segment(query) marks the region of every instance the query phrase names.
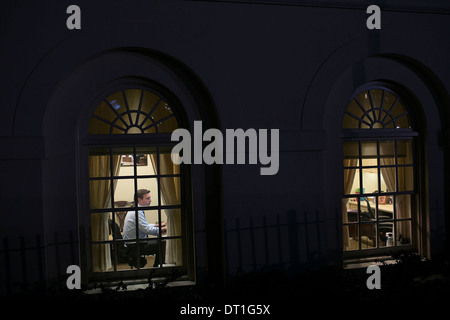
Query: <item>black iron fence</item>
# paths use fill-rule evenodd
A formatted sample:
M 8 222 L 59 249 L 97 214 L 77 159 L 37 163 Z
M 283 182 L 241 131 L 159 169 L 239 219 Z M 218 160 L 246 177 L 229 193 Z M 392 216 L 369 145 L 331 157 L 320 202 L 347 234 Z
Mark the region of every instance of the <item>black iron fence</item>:
M 226 269 L 229 275 L 234 275 L 242 273 L 273 268 L 297 272 L 304 268 L 312 268 L 336 258 L 342 252 L 339 250 L 340 236 L 339 228 L 340 224 L 338 212 L 334 212 L 330 217 L 319 211 L 305 212 L 300 213 L 291 210 L 283 214 L 259 215 L 241 217 L 224 221 Z M 67 280 L 66 267 L 79 261 L 78 236 L 71 231 L 65 233 L 54 233 L 51 239 L 41 236 L 27 237 L 21 236 L 2 239 L 0 250 L 0 294 L 9 294 L 18 291 L 29 290 L 39 286 L 49 285 L 47 272 L 61 281 Z
M 1 243 L 0 252 L 0 295 L 7 295 L 18 292 L 42 289 L 47 285 L 46 267 L 53 269 L 61 281 L 67 277 L 65 271 L 68 265 L 76 263 L 78 259 L 78 241 L 71 230 L 63 235 L 60 233 L 55 232 L 52 239 L 46 239 L 45 244 L 43 236 L 37 235 L 33 237 L 27 237 L 23 236 L 3 238 Z
M 327 218 L 319 211 L 298 213 L 294 209 L 283 214 L 267 215 L 237 218 L 225 221 L 225 246 L 227 261 L 227 269 L 229 273 L 238 273 L 259 270 L 269 268 L 276 268 L 297 270 L 301 268 L 307 268 L 313 265 L 321 264 L 334 258 L 339 249 L 340 237 L 338 215 L 336 211 L 332 216 Z

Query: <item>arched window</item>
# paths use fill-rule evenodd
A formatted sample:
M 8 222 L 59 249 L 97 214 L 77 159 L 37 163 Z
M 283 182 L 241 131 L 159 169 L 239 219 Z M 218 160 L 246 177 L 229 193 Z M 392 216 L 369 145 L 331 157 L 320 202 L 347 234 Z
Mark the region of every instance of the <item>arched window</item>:
M 181 125 L 181 117 L 175 111 L 181 109 L 177 99 L 164 89 L 152 84 L 137 83 L 124 85 L 103 97 L 97 102 L 89 123 L 88 136 L 85 142 L 89 149 L 89 206 L 88 213 L 91 230 L 88 235 L 87 260 L 91 262 L 93 279 L 115 278 L 120 272 L 120 278 L 135 277 L 141 275 L 148 276 L 148 269 L 152 269 L 155 274 L 163 274 L 175 268 L 179 271 L 186 272 L 188 257 L 193 255 L 191 246 L 188 247 L 186 233 L 191 232 L 188 227 L 188 218 L 191 213 L 186 199 L 190 191 L 185 187 L 187 176 L 183 165 L 176 165 L 172 162 L 170 133 Z
M 400 249 L 413 248 L 415 233 L 413 226 L 417 210 L 416 202 L 418 198 L 415 175 L 416 169 L 415 145 L 417 133 L 413 129 L 412 119 L 405 103 L 397 93 L 386 86 L 370 85 L 356 94 L 346 108 L 343 120 L 343 184 L 342 216 L 344 253 L 350 256 L 378 254 Z

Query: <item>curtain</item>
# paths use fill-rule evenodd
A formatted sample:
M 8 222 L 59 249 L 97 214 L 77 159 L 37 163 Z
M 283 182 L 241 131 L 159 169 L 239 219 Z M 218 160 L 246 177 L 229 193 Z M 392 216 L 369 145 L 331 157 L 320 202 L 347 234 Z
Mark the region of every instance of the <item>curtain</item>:
M 350 194 L 354 179 L 356 171 L 356 169 L 348 169 L 344 171 L 344 194 Z M 344 250 L 348 249 L 350 245 L 349 233 L 349 229 L 348 225 L 344 225 L 343 230 L 343 244 Z M 342 214 L 343 224 L 348 223 L 348 219 L 347 206 L 350 198 L 344 198 L 342 201 Z M 344 159 L 344 167 L 356 167 L 358 159 Z
M 411 208 L 409 198 L 408 196 L 398 196 L 398 194 L 395 198 L 395 207 L 397 215 L 397 219 L 410 218 L 410 212 Z M 382 167 L 381 170 L 382 175 L 387 187 L 390 192 L 397 192 L 396 183 L 396 167 Z M 407 185 L 405 173 L 406 170 L 405 167 L 397 167 L 398 173 L 398 190 L 406 190 L 406 185 Z M 397 228 L 398 226 L 397 233 L 399 234 L 394 236 L 398 241 L 398 236 L 401 235 L 410 239 L 411 233 L 410 229 L 409 224 L 398 223 Z M 395 159 L 381 159 L 381 166 L 395 166 Z M 403 158 L 398 158 L 398 164 L 405 164 L 405 159 Z
M 161 194 L 165 205 L 180 204 L 181 200 L 180 187 L 180 176 L 160 178 Z M 178 265 L 182 265 L 182 239 L 172 239 L 166 241 L 166 254 L 165 259 L 166 263 Z M 167 235 L 168 237 L 181 235 L 181 213 L 180 209 L 164 209 L 167 219 L 166 223 L 167 225 Z M 160 154 L 160 174 L 180 174 L 180 166 L 176 165 L 172 162 L 170 153 L 163 154 Z M 151 157 L 152 162 L 155 172 L 157 172 L 156 163 L 157 165 L 156 155 L 152 154 Z
M 111 208 L 111 179 L 106 179 L 104 180 L 94 180 L 90 181 L 90 201 L 91 209 L 96 209 Z M 105 271 L 112 267 L 109 244 L 92 244 L 92 258 L 93 270 L 94 272 Z M 109 215 L 108 211 L 103 213 L 95 213 L 91 214 L 92 241 L 107 241 L 109 238 L 109 228 L 108 221 Z M 111 164 L 109 155 L 104 155 L 100 156 L 89 156 L 89 168 L 91 177 L 109 177 L 111 173 Z M 114 176 L 118 175 L 120 167 L 120 156 L 113 156 L 113 172 Z M 115 180 L 114 185 L 115 186 L 117 180 Z

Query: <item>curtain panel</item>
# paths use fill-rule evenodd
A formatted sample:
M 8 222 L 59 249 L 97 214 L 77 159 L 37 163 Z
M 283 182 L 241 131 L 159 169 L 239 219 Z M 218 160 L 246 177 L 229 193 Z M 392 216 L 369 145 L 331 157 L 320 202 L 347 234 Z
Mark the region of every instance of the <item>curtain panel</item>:
M 160 178 L 161 193 L 164 204 L 169 205 L 177 205 L 181 203 L 180 184 L 180 176 L 168 177 Z M 152 154 L 151 157 L 152 164 L 155 172 L 159 174 L 176 175 L 180 175 L 180 166 L 173 163 L 170 153 L 160 154 L 159 160 L 160 172 L 158 172 L 156 155 Z M 167 218 L 166 222 L 167 228 L 167 237 L 176 236 L 181 236 L 182 229 L 181 222 L 181 209 L 164 209 Z M 166 242 L 166 254 L 165 259 L 166 263 L 178 265 L 176 266 L 182 265 L 182 239 L 168 239 Z
M 95 180 L 90 181 L 90 205 L 91 209 L 100 209 L 111 208 L 111 188 L 114 188 L 117 181 L 116 179 L 113 187 L 111 179 Z M 114 177 L 118 175 L 120 168 L 120 155 L 114 156 L 111 163 L 109 154 L 102 156 L 93 156 L 89 157 L 89 168 L 91 177 L 111 177 L 111 165 Z M 105 271 L 112 267 L 110 248 L 110 244 L 92 244 L 92 266 L 94 272 L 100 272 Z M 110 213 L 105 212 L 91 214 L 91 230 L 92 242 L 99 241 L 109 241 L 109 229 L 108 220 Z

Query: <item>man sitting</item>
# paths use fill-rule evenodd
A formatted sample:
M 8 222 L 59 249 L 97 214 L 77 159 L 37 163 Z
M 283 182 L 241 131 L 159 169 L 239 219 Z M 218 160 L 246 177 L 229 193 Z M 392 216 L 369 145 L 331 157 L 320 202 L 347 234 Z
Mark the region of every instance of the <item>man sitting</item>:
M 167 230 L 165 221 L 160 227 L 158 224 L 151 224 L 147 221 L 143 210 L 138 210 L 136 216 L 136 211 L 132 211 L 128 211 L 124 222 L 123 235 L 123 239 L 128 240 L 135 240 L 133 241 L 125 241 L 126 253 L 130 267 L 131 266 L 137 267 L 138 253 L 136 241 L 136 223 L 138 227 L 138 235 L 139 239 L 147 239 L 148 235 L 159 236 L 160 228 L 163 235 Z M 158 239 L 150 240 L 139 241 L 139 256 L 146 255 L 155 255 L 155 265 L 159 266 L 159 250 Z M 150 206 L 151 200 L 150 191 L 146 189 L 139 189 L 136 195 L 138 203 L 138 207 L 146 207 Z M 146 263 L 146 259 L 139 257 L 140 263 L 139 261 L 140 268 L 144 267 Z

